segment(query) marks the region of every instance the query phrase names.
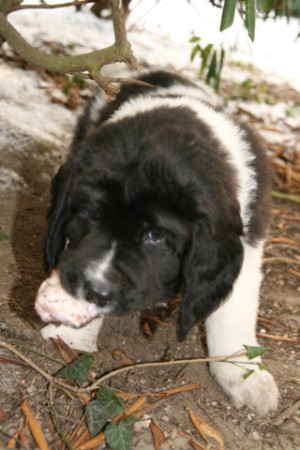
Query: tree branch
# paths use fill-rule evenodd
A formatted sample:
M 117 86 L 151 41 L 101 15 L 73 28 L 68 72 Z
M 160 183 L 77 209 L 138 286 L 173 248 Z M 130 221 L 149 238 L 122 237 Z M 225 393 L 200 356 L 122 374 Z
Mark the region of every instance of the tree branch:
M 13 8 L 12 11 L 14 11 L 26 9 L 52 9 L 65 7 L 74 6 L 82 6 L 86 4 L 93 3 L 95 3 L 95 0 L 76 0 L 68 2 L 59 4 L 47 4 L 45 3 L 37 4 L 18 5 Z
M 110 78 L 110 82 L 100 73 L 103 66 L 117 62 L 125 62 L 137 67 L 137 62 L 127 38 L 125 23 L 125 17 L 121 0 L 110 0 L 111 5 L 115 40 L 114 44 L 106 48 L 99 50 L 76 56 L 62 56 L 52 55 L 34 48 L 28 43 L 7 19 L 7 15 L 20 5 L 21 0 L 0 0 L 0 34 L 16 52 L 21 58 L 25 60 L 28 64 L 44 68 L 44 69 L 58 73 L 82 74 L 86 71 L 109 96 L 114 96 L 119 89 L 111 83 L 115 81 Z

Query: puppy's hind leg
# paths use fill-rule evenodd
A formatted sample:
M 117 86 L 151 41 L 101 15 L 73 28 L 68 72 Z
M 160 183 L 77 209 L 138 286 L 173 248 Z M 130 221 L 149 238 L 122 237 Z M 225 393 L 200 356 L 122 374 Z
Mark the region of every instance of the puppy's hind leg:
M 207 341 L 209 356 L 226 356 L 244 349 L 243 345 L 259 346 L 256 337 L 256 320 L 259 301 L 259 291 L 262 277 L 261 270 L 261 262 L 263 246 L 263 241 L 256 246 L 244 245 L 244 262 L 240 273 L 234 285 L 232 292 L 227 301 L 206 319 Z M 220 362 L 210 363 L 210 371 L 237 408 L 245 405 L 260 415 L 264 415 L 277 408 L 278 396 L 278 390 L 272 375 L 265 370 L 260 370 L 257 365 L 243 364 L 249 359 L 246 357 L 234 358 L 239 364 Z M 249 368 L 255 371 L 245 379 L 243 377 Z M 252 360 L 252 362 L 261 362 L 260 356 Z

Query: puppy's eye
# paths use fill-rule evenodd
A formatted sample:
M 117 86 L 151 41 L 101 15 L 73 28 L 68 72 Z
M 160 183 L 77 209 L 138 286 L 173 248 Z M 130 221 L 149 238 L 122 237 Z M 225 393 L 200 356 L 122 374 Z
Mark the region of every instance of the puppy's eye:
M 148 230 L 144 235 L 143 240 L 145 244 L 156 245 L 158 245 L 164 242 L 165 242 L 165 238 L 163 234 L 159 231 L 155 230 Z

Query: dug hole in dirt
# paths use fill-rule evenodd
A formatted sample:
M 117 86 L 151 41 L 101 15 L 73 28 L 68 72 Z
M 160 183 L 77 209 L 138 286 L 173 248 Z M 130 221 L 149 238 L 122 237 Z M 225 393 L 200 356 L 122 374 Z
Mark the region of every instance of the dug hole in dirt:
M 155 448 L 148 420 L 152 418 L 163 432 L 165 440 L 160 449 L 192 449 L 186 436 L 202 442 L 203 448 L 221 448 L 219 443 L 212 438 L 211 447 L 200 436 L 190 421 L 187 407 L 193 411 L 224 439 L 226 449 L 300 449 L 299 383 L 300 371 L 299 327 L 300 323 L 299 254 L 299 206 L 287 201 L 273 200 L 273 219 L 270 237 L 265 250 L 264 278 L 257 330 L 261 344 L 269 348 L 264 360 L 279 385 L 280 397 L 278 411 L 263 418 L 257 416 L 246 409 L 236 410 L 211 378 L 205 363 L 158 367 L 125 372 L 110 378 L 105 384 L 116 391 L 132 393 L 152 393 L 195 383 L 201 384 L 202 389 L 178 393 L 162 400 L 147 413 L 145 421 L 137 422 L 133 427 L 133 449 L 149 450 Z M 42 261 L 43 236 L 45 232 L 50 180 L 67 151 L 76 117 L 81 108 L 71 111 L 63 105 L 52 103 L 48 93 L 41 86 L 39 73 L 3 63 L 1 70 L 6 82 L 1 84 L 0 139 L 1 166 L 0 171 L 0 326 L 1 342 L 14 346 L 35 364 L 52 375 L 62 366 L 43 355 L 61 359 L 59 351 L 52 341 L 43 341 L 39 331 L 43 325 L 34 310 L 34 300 L 38 287 L 45 277 Z M 145 317 L 146 327 L 141 331 L 139 314 L 105 320 L 99 339 L 91 376 L 96 378 L 127 362 L 162 361 L 206 356 L 205 337 L 202 324 L 194 327 L 185 342 L 179 344 L 176 340 L 175 330 L 176 312 L 172 316 L 156 318 L 157 328 L 153 335 L 147 337 L 147 326 L 154 323 Z M 17 357 L 5 349 L 0 347 L 0 441 L 4 449 L 12 436 L 26 428 L 25 420 L 20 405 L 27 398 L 35 418 L 41 426 L 50 449 L 63 448 L 50 416 L 47 380 L 33 369 L 9 358 Z M 67 395 L 56 389 L 54 398 L 58 418 L 66 434 L 74 429 L 83 417 L 85 399 Z M 15 79 L 21 79 L 24 87 L 21 97 L 15 94 Z M 27 428 L 29 448 L 38 448 Z M 159 399 L 151 397 L 147 401 L 150 406 Z M 299 129 L 294 132 L 299 140 Z

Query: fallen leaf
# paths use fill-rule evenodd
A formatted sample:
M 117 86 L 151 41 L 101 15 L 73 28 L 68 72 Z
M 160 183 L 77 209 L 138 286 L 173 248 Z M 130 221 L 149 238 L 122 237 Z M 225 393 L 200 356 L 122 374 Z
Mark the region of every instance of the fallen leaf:
M 200 416 L 196 415 L 190 408 L 187 408 L 191 420 L 194 426 L 197 430 L 201 436 L 208 444 L 212 446 L 218 450 L 223 450 L 224 448 L 224 441 L 222 436 L 215 430 L 202 420 Z
M 287 238 L 283 236 L 278 236 L 280 237 L 275 237 L 269 240 L 268 242 L 270 243 L 281 244 L 294 245 L 298 245 L 300 244 L 296 241 L 292 239 Z
M 203 386 L 199 384 L 191 384 L 189 385 L 185 385 L 174 388 L 159 392 L 155 393 L 147 393 L 148 396 L 155 397 L 164 397 L 180 393 L 192 390 L 198 390 L 203 389 Z
M 153 335 L 153 334 L 149 325 L 146 321 L 143 325 L 142 329 L 142 333 L 146 336 L 148 337 L 152 337 Z
M 23 449 L 30 450 L 30 446 L 28 438 L 27 425 L 26 419 L 21 427 L 20 432 L 19 438 L 22 450 Z
M 146 395 L 140 397 L 127 408 L 126 409 L 120 418 L 122 419 L 127 418 L 133 414 L 141 408 L 145 404 L 147 399 Z
M 128 357 L 128 356 L 124 350 L 120 349 L 116 349 L 112 351 L 112 355 L 114 358 L 118 358 L 120 359 L 113 364 L 114 368 L 117 368 L 130 365 L 133 365 L 135 362 L 132 358 Z
M 15 449 L 16 447 L 19 435 L 19 431 L 16 431 L 13 435 L 9 440 L 6 446 L 7 449 Z
M 79 357 L 78 353 L 70 347 L 59 337 L 55 338 L 51 338 L 51 340 L 58 349 L 62 357 L 67 364 L 69 364 Z
M 103 432 L 101 432 L 101 433 L 81 445 L 77 446 L 77 444 L 74 445 L 74 449 L 77 450 L 90 450 L 96 448 L 105 442 L 105 436 Z
M 31 410 L 29 403 L 27 399 L 25 399 L 21 405 L 21 409 L 27 421 L 30 430 L 39 449 L 40 450 L 49 450 L 48 446 L 41 428 L 34 416 Z
M 193 450 L 207 450 L 207 446 L 205 444 L 205 446 L 188 435 L 187 434 L 180 431 L 176 431 L 176 434 L 183 437 L 188 440 L 189 444 L 195 449 Z
M 298 278 L 300 279 L 300 272 L 298 271 L 296 271 L 292 269 L 288 269 L 287 272 L 292 275 L 293 275 Z
M 3 421 L 8 419 L 8 416 L 2 407 L 0 407 L 0 421 Z
M 0 356 L 0 362 L 7 364 L 10 364 L 22 366 L 27 366 L 28 368 L 28 364 L 20 359 L 20 358 L 15 357 L 2 354 Z
M 152 419 L 150 426 L 153 438 L 154 446 L 155 450 L 159 450 L 160 447 L 165 440 L 166 438 L 164 433 L 161 427 L 153 420 Z

